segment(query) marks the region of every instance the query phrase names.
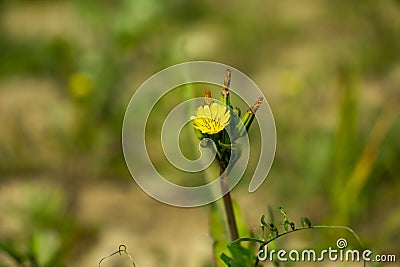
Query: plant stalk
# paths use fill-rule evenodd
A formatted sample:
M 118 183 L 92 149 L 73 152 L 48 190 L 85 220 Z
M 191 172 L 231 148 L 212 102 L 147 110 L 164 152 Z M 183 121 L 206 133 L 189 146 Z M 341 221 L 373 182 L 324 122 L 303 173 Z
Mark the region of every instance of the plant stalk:
M 227 192 L 223 197 L 223 201 L 226 215 L 228 224 L 231 242 L 238 239 L 239 237 L 237 225 L 236 220 L 234 213 L 232 201 L 230 193 L 228 190 L 227 180 L 228 178 L 226 175 L 222 177 L 221 182 L 221 188 L 222 192 Z M 220 175 L 222 175 L 223 174 L 225 170 L 223 166 L 221 164 L 220 167 Z

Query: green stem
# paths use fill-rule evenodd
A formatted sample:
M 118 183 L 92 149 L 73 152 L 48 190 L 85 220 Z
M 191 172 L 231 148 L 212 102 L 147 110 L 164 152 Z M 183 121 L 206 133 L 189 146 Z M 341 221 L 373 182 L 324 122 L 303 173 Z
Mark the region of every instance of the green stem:
M 107 256 L 102 258 L 99 262 L 99 267 L 100 267 L 102 262 L 106 259 L 111 257 L 117 254 L 122 255 L 121 252 L 125 253 L 129 258 L 131 262 L 133 267 L 136 267 L 135 263 L 131 254 L 126 250 L 126 246 L 124 245 L 120 245 L 118 251 L 116 251 L 111 254 Z
M 239 237 L 237 225 L 236 220 L 234 213 L 231 196 L 229 191 L 228 188 L 227 182 L 228 176 L 224 175 L 221 180 L 221 188 L 222 192 L 227 192 L 223 197 L 223 201 L 226 215 L 230 234 L 230 237 L 231 241 L 237 240 Z M 222 175 L 223 174 L 225 170 L 223 166 L 221 164 L 220 167 L 220 175 Z

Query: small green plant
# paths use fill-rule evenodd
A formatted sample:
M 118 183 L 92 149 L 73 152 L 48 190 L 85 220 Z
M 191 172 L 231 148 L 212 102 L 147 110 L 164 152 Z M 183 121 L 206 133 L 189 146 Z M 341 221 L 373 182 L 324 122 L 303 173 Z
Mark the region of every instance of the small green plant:
M 217 159 L 220 166 L 220 174 L 225 174 L 221 182 L 221 190 L 225 192 L 229 171 L 225 173 L 226 168 L 231 161 L 235 162 L 240 156 L 240 149 L 234 141 L 248 133 L 256 112 L 264 99 L 260 97 L 256 103 L 248 109 L 245 115 L 238 122 L 237 119 L 241 114 L 240 110 L 232 106 L 229 95 L 229 88 L 231 77 L 231 71 L 227 69 L 221 94 L 221 100 L 222 104 L 213 103 L 210 91 L 205 90 L 205 106 L 197 109 L 195 118 L 193 116 L 195 132 L 200 139 L 209 138 L 214 141 L 216 148 Z M 244 220 L 235 214 L 235 205 L 228 191 L 223 198 L 224 208 L 230 235 L 230 241 L 227 245 L 227 251 L 222 247 L 227 243 L 223 236 L 217 231 L 224 231 L 220 220 L 218 220 L 218 209 L 215 213 L 211 221 L 211 233 L 215 240 L 214 249 L 214 255 L 217 266 L 222 266 L 219 257 L 228 267 L 234 267 L 259 266 L 259 261 L 258 254 L 254 246 L 245 246 L 241 244 L 245 242 L 259 243 L 259 251 L 271 242 L 287 234 L 307 229 L 328 228 L 345 229 L 351 232 L 362 246 L 362 244 L 359 238 L 352 229 L 344 226 L 312 226 L 311 221 L 305 217 L 301 218 L 301 227 L 297 228 L 294 222 L 289 220 L 286 211 L 281 207 L 278 208 L 283 217 L 283 221 L 277 222 L 266 222 L 264 214 L 261 218 L 261 237 L 257 238 L 251 237 L 240 237 L 236 221 L 238 217 L 242 221 Z M 230 127 L 231 135 L 228 136 L 227 127 Z M 233 111 L 237 116 L 232 116 Z M 240 213 L 237 207 L 236 213 Z M 242 222 L 242 228 L 246 226 Z M 278 265 L 277 261 L 274 265 Z
M 312 225 L 311 221 L 306 217 L 300 218 L 300 225 L 298 228 L 294 222 L 289 220 L 286 211 L 281 207 L 278 208 L 283 217 L 282 221 L 274 222 L 267 222 L 263 214 L 260 220 L 260 232 L 258 237 L 245 237 L 239 238 L 227 244 L 227 251 L 219 255 L 219 256 L 225 266 L 232 267 L 247 267 L 252 266 L 256 267 L 261 266 L 260 260 L 260 256 L 267 258 L 268 255 L 260 255 L 265 253 L 264 248 L 274 241 L 286 235 L 299 231 L 315 229 L 343 229 L 351 233 L 359 243 L 361 249 L 364 249 L 364 245 L 358 235 L 351 228 L 344 226 L 318 225 Z M 102 258 L 99 262 L 99 267 L 101 267 L 103 261 L 118 254 L 122 256 L 122 253 L 128 257 L 133 267 L 136 267 L 133 257 L 127 250 L 126 246 L 122 244 L 119 246 L 118 250 Z M 272 259 L 275 266 L 279 266 L 279 261 L 275 258 Z M 249 243 L 253 245 L 244 245 L 245 243 Z M 365 259 L 363 262 L 363 266 L 365 266 Z M 215 237 L 219 233 L 214 233 Z M 218 229 L 216 230 L 223 231 L 223 229 Z M 219 266 L 221 263 L 215 263 Z M 270 211 L 272 217 L 274 216 Z
M 239 122 L 241 113 L 240 109 L 232 106 L 230 99 L 229 89 L 231 78 L 231 71 L 227 69 L 221 93 L 221 99 L 220 103 L 214 102 L 211 96 L 211 92 L 208 90 L 205 91 L 205 105 L 199 107 L 196 111 L 196 116 L 192 116 L 194 129 L 197 136 L 202 142 L 202 146 L 207 146 L 215 150 L 217 156 L 217 160 L 220 168 L 221 182 L 221 190 L 224 194 L 223 199 L 224 207 L 229 228 L 231 242 L 239 237 L 237 224 L 231 197 L 228 187 L 229 171 L 228 166 L 234 164 L 240 156 L 242 151 L 240 144 L 236 143 L 237 139 L 246 135 L 254 119 L 256 112 L 263 101 L 262 97 L 251 107 L 249 108 Z M 209 140 L 214 141 L 215 147 L 210 144 Z
M 261 233 L 259 237 L 247 237 L 239 238 L 228 244 L 228 249 L 231 255 L 229 256 L 223 252 L 220 257 L 227 266 L 232 267 L 260 266 L 260 252 L 264 253 L 263 248 L 272 242 L 284 236 L 295 232 L 312 229 L 344 229 L 351 233 L 356 239 L 362 249 L 364 248 L 363 244 L 357 234 L 351 228 L 344 226 L 316 225 L 315 227 L 311 222 L 307 217 L 301 217 L 300 222 L 301 226 L 297 228 L 295 223 L 289 220 L 286 211 L 281 207 L 278 208 L 283 217 L 283 221 L 273 222 L 265 222 L 265 215 L 262 215 L 260 222 Z M 258 250 L 254 252 L 254 248 L 241 244 L 247 242 L 258 244 Z M 274 260 L 275 266 L 279 266 L 279 262 L 275 259 Z M 364 265 L 365 267 L 365 260 Z
M 273 218 L 273 212 L 270 210 L 270 222 L 266 221 L 265 214 L 260 218 L 260 232 L 258 236 L 252 235 L 244 222 L 240 210 L 232 199 L 228 188 L 230 171 L 241 155 L 242 149 L 241 144 L 237 140 L 247 134 L 257 111 L 263 101 L 262 96 L 251 106 L 240 119 L 241 113 L 239 108 L 234 108 L 230 100 L 229 89 L 231 78 L 231 71 L 227 69 L 222 89 L 220 101 L 213 99 L 209 90 L 205 90 L 204 105 L 198 107 L 195 112 L 195 116 L 191 117 L 195 134 L 201 141 L 201 146 L 214 150 L 220 171 L 220 189 L 223 194 L 223 208 L 219 207 L 215 202 L 211 204 L 210 232 L 214 240 L 214 257 L 216 266 L 242 267 L 261 266 L 259 255 L 263 248 L 277 239 L 289 234 L 303 230 L 329 228 L 347 230 L 354 236 L 363 248 L 361 240 L 351 228 L 344 226 L 328 226 L 322 225 L 314 226 L 307 217 L 301 217 L 300 226 L 296 226 L 295 222 L 289 219 L 287 212 L 282 207 L 278 207 L 283 220 L 275 222 Z M 99 265 L 106 259 L 122 252 L 130 258 L 133 266 L 135 266 L 132 256 L 127 252 L 125 246 L 121 245 L 117 251 L 100 260 Z M 274 259 L 274 263 L 277 267 L 280 263 Z M 224 218 L 222 208 L 225 212 Z

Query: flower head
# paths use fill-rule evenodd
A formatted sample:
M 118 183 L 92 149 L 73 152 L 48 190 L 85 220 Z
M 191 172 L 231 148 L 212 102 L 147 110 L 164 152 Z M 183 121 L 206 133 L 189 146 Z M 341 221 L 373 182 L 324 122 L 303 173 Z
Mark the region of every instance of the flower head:
M 210 134 L 215 134 L 221 131 L 229 124 L 230 116 L 230 111 L 227 106 L 222 104 L 216 103 L 211 103 L 210 105 L 200 106 L 195 112 L 196 116 L 192 116 L 191 118 L 194 122 L 194 128 L 199 130 L 203 133 Z

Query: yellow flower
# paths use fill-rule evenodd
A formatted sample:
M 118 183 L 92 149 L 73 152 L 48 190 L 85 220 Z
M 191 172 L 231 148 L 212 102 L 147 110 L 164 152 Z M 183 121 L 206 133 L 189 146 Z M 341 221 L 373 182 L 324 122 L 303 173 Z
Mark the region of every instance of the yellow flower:
M 212 103 L 211 105 L 200 106 L 195 112 L 196 116 L 192 116 L 191 119 L 194 120 L 194 128 L 199 129 L 202 133 L 211 134 L 215 134 L 221 131 L 229 124 L 230 116 L 230 110 L 224 105 L 216 103 Z
M 71 75 L 69 79 L 69 85 L 70 91 L 73 97 L 80 98 L 81 98 L 85 97 L 89 95 L 93 89 L 93 81 L 91 77 L 87 74 L 79 72 Z

